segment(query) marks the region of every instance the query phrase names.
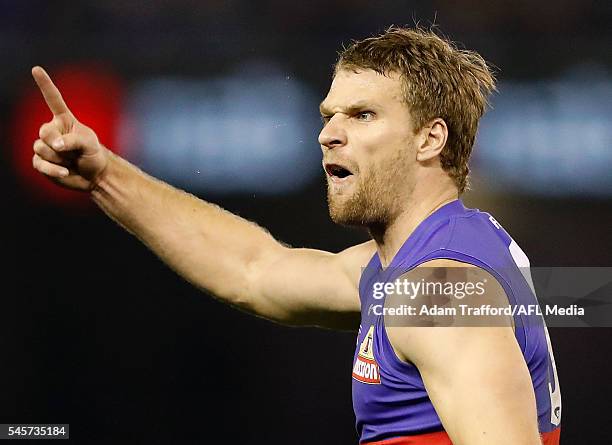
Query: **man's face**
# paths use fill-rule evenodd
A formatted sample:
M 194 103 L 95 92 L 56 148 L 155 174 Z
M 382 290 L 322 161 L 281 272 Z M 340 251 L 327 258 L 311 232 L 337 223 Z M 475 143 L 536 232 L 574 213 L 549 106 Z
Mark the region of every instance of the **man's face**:
M 414 171 L 416 167 L 416 141 L 410 112 L 402 96 L 401 81 L 398 75 L 383 76 L 372 70 L 340 70 L 334 78 L 328 94 L 320 106 L 324 126 L 319 136 L 323 157 L 323 165 L 327 175 L 329 211 L 333 221 L 340 224 L 371 227 L 377 225 L 385 226 L 397 216 L 405 204 L 414 186 Z

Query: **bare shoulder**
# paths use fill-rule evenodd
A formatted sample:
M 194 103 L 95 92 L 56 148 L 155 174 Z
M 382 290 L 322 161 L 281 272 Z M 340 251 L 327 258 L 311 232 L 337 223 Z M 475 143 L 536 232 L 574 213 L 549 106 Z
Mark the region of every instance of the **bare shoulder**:
M 400 359 L 416 363 L 421 359 L 430 357 L 432 350 L 457 350 L 461 343 L 480 339 L 485 332 L 508 332 L 512 336 L 514 325 L 512 316 L 503 310 L 510 304 L 504 289 L 494 276 L 487 271 L 475 265 L 447 259 L 436 259 L 422 264 L 401 276 L 398 281 L 404 286 L 396 286 L 397 290 L 407 289 L 412 292 L 407 299 L 402 293 L 388 296 L 385 303 L 385 326 L 391 344 Z M 490 338 L 502 338 L 493 334 Z
M 460 301 L 467 304 L 482 304 L 486 303 L 507 304 L 508 299 L 502 286 L 490 272 L 474 264 L 448 259 L 434 259 L 421 264 L 414 269 L 402 275 L 401 279 L 413 280 L 418 278 L 430 282 L 442 284 L 443 286 L 433 287 L 434 292 L 442 288 L 444 300 L 450 299 L 449 303 L 456 303 Z

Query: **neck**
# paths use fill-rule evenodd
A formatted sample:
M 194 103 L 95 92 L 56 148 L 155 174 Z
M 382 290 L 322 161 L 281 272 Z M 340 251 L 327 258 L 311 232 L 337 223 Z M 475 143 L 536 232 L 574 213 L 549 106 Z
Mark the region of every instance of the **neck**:
M 380 260 L 383 267 L 388 266 L 403 244 L 421 222 L 438 209 L 448 203 L 458 199 L 458 191 L 454 188 L 433 194 L 431 193 L 424 196 L 417 196 L 413 193 L 403 207 L 403 209 L 394 219 L 384 226 L 375 226 L 369 227 L 370 234 L 376 243 Z

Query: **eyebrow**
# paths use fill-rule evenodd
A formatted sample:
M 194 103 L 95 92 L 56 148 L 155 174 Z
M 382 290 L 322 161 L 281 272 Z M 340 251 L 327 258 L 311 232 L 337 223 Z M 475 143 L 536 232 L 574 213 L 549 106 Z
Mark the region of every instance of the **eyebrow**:
M 361 110 L 365 108 L 373 108 L 377 106 L 373 103 L 365 100 L 360 100 L 346 107 L 340 107 L 342 111 L 346 112 L 349 114 L 358 110 Z M 319 104 L 319 110 L 321 115 L 328 115 L 333 114 L 329 108 L 325 105 L 324 101 Z

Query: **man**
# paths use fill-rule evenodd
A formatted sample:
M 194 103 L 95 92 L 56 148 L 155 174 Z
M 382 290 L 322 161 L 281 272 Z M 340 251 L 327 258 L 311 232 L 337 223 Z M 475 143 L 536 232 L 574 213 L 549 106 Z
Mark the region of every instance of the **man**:
M 34 142 L 33 167 L 61 186 L 89 192 L 97 205 L 121 226 L 135 235 L 181 276 L 229 304 L 282 323 L 355 330 L 361 318 L 353 369 L 353 394 L 360 444 L 541 444 L 559 443 L 560 395 L 546 328 L 517 315 L 502 325 L 469 326 L 458 316 L 450 324 L 434 316 L 426 326 L 408 316 L 391 318 L 392 296 L 386 302 L 375 290 L 401 279 L 416 282 L 437 276 L 437 272 L 420 274 L 433 266 L 448 276 L 461 269 L 460 277 L 491 277 L 485 301 L 517 305 L 536 301 L 527 277 L 518 268 L 529 264 L 521 250 L 489 214 L 465 208 L 458 198 L 467 186 L 468 161 L 481 115 L 495 83 L 483 59 L 475 53 L 459 50 L 429 31 L 391 28 L 381 36 L 352 43 L 339 57 L 329 93 L 320 106 L 324 125 L 319 137 L 327 179 L 330 216 L 338 224 L 367 227 L 373 239 L 336 254 L 322 251 L 284 246 L 260 227 L 149 176 L 103 147 L 93 130 L 79 123 L 46 73 L 38 66 L 31 71 L 54 117 L 40 128 L 40 138 Z

